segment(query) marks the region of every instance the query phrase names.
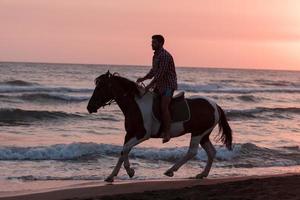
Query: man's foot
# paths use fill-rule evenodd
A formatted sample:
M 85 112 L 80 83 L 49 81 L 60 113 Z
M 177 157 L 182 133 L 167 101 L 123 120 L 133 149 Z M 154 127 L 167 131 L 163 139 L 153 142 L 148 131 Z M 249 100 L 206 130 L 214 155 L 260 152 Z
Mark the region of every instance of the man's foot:
M 170 139 L 171 138 L 170 133 L 166 133 L 165 132 L 164 137 L 162 142 L 164 143 L 167 143 Z

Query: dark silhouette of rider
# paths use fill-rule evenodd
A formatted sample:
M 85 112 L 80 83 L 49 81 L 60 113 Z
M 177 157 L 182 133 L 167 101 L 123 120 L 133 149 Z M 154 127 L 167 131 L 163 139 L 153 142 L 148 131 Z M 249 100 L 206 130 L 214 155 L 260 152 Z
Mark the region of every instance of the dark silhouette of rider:
M 153 79 L 145 88 L 146 93 L 152 87 L 156 93 L 161 96 L 161 108 L 163 123 L 163 143 L 168 142 L 171 137 L 170 133 L 171 117 L 169 107 L 174 92 L 177 88 L 177 78 L 174 61 L 172 55 L 168 51 L 163 48 L 164 42 L 164 37 L 161 35 L 152 35 L 152 48 L 154 51 L 152 62 L 152 67 L 146 76 L 137 79 L 138 83 L 143 81 L 147 79 Z

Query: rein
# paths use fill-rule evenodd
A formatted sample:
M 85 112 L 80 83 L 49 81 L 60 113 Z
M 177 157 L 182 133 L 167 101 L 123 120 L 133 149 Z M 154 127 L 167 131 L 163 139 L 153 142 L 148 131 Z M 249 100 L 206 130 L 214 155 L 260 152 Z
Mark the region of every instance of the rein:
M 115 97 L 113 98 L 107 102 L 102 105 L 103 108 L 108 105 L 108 106 L 114 103 L 116 103 Z M 128 91 L 126 92 L 122 95 L 122 97 L 126 97 L 130 91 Z M 115 72 L 116 73 L 111 74 L 111 76 L 119 76 L 119 73 Z M 144 88 L 145 86 L 143 82 L 141 83 Z M 110 90 L 111 88 L 111 83 L 109 86 Z
M 110 105 L 114 103 L 116 103 L 115 99 L 112 99 L 107 102 L 102 106 L 103 108 L 108 105 Z

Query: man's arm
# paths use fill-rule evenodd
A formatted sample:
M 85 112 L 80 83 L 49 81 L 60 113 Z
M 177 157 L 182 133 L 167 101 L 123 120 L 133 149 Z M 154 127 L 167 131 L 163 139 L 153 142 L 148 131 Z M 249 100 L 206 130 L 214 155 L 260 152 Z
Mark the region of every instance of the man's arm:
M 155 74 L 155 70 L 153 66 L 150 71 L 143 77 L 144 80 L 153 78 Z
M 154 65 L 149 72 L 143 77 L 142 78 L 138 78 L 137 81 L 138 83 L 144 81 L 144 80 L 153 78 L 154 74 L 155 76 L 156 70 L 154 67 Z

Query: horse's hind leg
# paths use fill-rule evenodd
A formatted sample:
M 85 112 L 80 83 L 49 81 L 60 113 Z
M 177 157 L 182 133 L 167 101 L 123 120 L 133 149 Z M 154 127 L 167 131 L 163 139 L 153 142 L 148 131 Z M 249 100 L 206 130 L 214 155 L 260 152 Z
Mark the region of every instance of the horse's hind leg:
M 132 178 L 134 176 L 135 172 L 135 170 L 134 169 L 130 167 L 129 157 L 128 154 L 124 156 L 124 167 L 129 177 Z
M 172 177 L 174 175 L 174 171 L 176 171 L 184 164 L 189 160 L 191 159 L 197 154 L 200 141 L 202 137 L 203 136 L 193 136 L 195 137 L 191 137 L 190 145 L 188 150 L 187 154 L 183 157 L 177 162 L 169 169 L 164 173 L 167 176 Z
M 171 177 L 175 174 L 172 172 L 176 171 L 184 164 L 189 160 L 191 159 L 197 154 L 200 141 L 202 140 L 202 138 L 210 134 L 212 131 L 214 127 L 208 129 L 201 134 L 191 134 L 197 136 L 192 136 L 191 139 L 189 149 L 186 155 L 182 158 L 169 169 L 164 173 L 166 175 Z
M 207 158 L 207 162 L 205 168 L 201 173 L 196 176 L 197 179 L 201 179 L 208 176 L 209 173 L 212 166 L 213 160 L 216 154 L 216 151 L 210 140 L 208 136 L 207 136 L 201 140 L 201 143 L 200 143 L 204 150 L 206 151 L 208 159 Z

